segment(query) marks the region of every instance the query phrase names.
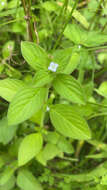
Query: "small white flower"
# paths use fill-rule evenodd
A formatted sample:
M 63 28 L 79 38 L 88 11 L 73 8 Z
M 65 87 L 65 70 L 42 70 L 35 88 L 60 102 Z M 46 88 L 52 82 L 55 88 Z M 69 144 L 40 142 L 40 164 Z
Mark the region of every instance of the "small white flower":
M 51 109 L 47 106 L 46 110 L 49 111 Z
M 8 49 L 12 50 L 12 46 L 10 45 L 8 45 Z
M 56 72 L 58 66 L 59 65 L 53 62 L 51 62 L 48 68 L 48 70 L 53 71 L 51 72 Z
M 5 3 L 3 2 L 1 2 L 1 4 L 3 7 Z
M 78 45 L 79 50 L 81 47 L 81 45 Z

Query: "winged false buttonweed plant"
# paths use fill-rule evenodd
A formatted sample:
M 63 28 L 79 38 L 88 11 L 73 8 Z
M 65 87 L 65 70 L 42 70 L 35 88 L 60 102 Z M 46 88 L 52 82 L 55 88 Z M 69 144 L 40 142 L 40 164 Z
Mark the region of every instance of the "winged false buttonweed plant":
M 95 19 L 98 7 L 102 7 L 102 1 L 98 1 L 94 0 L 89 2 L 89 7 L 84 11 L 79 12 L 79 6 L 88 6 L 88 1 L 81 1 L 78 6 L 78 11 L 76 8 L 78 1 L 40 1 L 36 7 L 34 1 L 23 1 L 17 5 L 19 8 L 17 14 L 15 10 L 16 17 L 20 19 L 20 15 L 25 15 L 26 21 L 19 22 L 16 27 L 14 21 L 10 31 L 23 35 L 19 38 L 25 40 L 21 42 L 21 54 L 23 57 L 19 56 L 15 61 L 23 62 L 26 64 L 18 65 L 13 69 L 13 53 L 15 46 L 14 40 L 8 41 L 2 49 L 3 67 L 3 77 L 8 75 L 0 81 L 0 104 L 9 105 L 7 110 L 3 113 L 0 122 L 0 149 L 1 153 L 0 160 L 0 190 L 17 190 L 13 188 L 27 190 L 83 190 L 87 188 L 87 190 L 107 190 L 107 163 L 105 160 L 107 157 L 106 133 L 107 119 L 107 82 L 101 78 L 101 85 L 99 85 L 100 81 L 95 80 L 104 73 L 106 69 L 106 56 L 97 56 L 101 50 L 106 49 L 107 35 L 105 32 L 101 32 L 97 27 L 97 19 Z M 15 6 L 15 2 L 11 1 L 1 1 L 9 5 L 9 12 L 5 12 L 6 15 L 10 14 L 11 8 Z M 90 12 L 90 8 L 96 6 L 95 16 Z M 27 28 L 29 41 L 24 41 L 28 38 L 22 32 Z M 37 11 L 37 24 L 38 28 L 36 30 L 35 12 Z M 58 24 L 60 20 L 63 27 L 61 29 Z M 105 23 L 103 23 L 102 31 L 105 31 Z M 90 164 L 87 160 L 92 159 Z M 22 5 L 25 12 L 22 12 Z M 14 14 L 14 9 L 12 9 L 12 14 Z M 22 28 L 20 25 L 23 23 Z M 7 67 L 9 68 L 7 73 Z
M 83 89 L 80 83 L 72 76 L 64 72 L 66 67 L 68 66 L 68 63 L 62 65 L 59 60 L 59 57 L 57 57 L 57 53 L 53 55 L 53 59 L 51 62 L 47 52 L 39 46 L 33 43 L 29 42 L 21 42 L 21 50 L 23 56 L 30 66 L 36 70 L 36 76 L 34 76 L 34 79 L 30 85 L 28 85 L 24 82 L 19 80 L 9 79 L 5 79 L 1 81 L 1 84 L 5 90 L 5 86 L 8 86 L 10 92 L 6 94 L 2 91 L 1 96 L 10 101 L 8 112 L 8 122 L 9 126 L 13 125 L 17 125 L 29 119 L 34 115 L 36 116 L 36 113 L 40 112 L 41 117 L 40 126 L 37 133 L 33 133 L 25 137 L 22 142 L 19 149 L 18 158 L 18 165 L 20 166 L 24 165 L 33 158 L 41 151 L 44 151 L 43 144 L 43 135 L 45 128 L 45 121 L 46 109 L 49 113 L 50 119 L 55 131 L 61 135 L 68 138 L 84 140 L 91 138 L 91 133 L 88 125 L 85 119 L 74 109 L 73 104 L 86 105 Z M 58 94 L 63 98 L 69 103 L 65 104 L 61 103 L 53 104 L 51 93 L 57 94 L 54 97 L 55 99 Z M 36 159 L 41 162 L 39 155 Z

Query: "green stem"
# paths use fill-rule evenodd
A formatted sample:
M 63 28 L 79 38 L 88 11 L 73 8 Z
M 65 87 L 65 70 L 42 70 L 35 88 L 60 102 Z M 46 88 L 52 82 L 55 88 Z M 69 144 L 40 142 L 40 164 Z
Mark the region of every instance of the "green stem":
M 58 39 L 57 40 L 55 44 L 53 49 L 55 50 L 60 42 L 60 41 L 62 37 L 66 27 L 70 20 L 74 11 L 75 10 L 79 0 L 76 0 L 70 14 L 69 15 L 69 16 L 64 25 L 64 27 L 63 27 Z
M 8 21 L 4 23 L 0 24 L 0 27 L 8 24 L 12 24 L 11 23 L 19 21 L 24 20 L 24 18 L 18 18 L 20 19 L 16 19 Z
M 107 72 L 107 67 L 104 68 L 100 71 L 95 73 L 95 78 L 94 76 L 95 79 L 99 77 L 104 73 Z
M 47 92 L 45 100 L 45 103 L 43 107 L 41 120 L 40 125 L 40 130 L 42 130 L 44 126 L 44 121 L 46 110 L 47 103 L 48 97 L 49 89 L 48 87 Z
M 107 106 L 99 103 L 88 102 L 88 104 L 97 105 L 98 106 L 107 108 Z
M 62 7 L 61 7 L 59 15 L 58 15 L 54 21 L 54 26 L 57 25 L 58 21 L 59 23 L 60 18 L 62 18 L 62 15 L 64 11 L 64 8 L 66 11 L 68 4 L 69 1 L 68 0 L 64 0 L 66 1 L 64 2 Z M 57 28 L 55 26 L 55 32 Z
M 93 23 L 95 22 L 96 16 L 98 14 L 101 4 L 103 1 L 104 0 L 100 0 L 96 11 L 95 12 L 94 16 L 92 18 L 91 22 L 89 26 L 90 31 L 92 28 Z
M 82 68 L 80 68 L 79 73 L 78 80 L 81 84 L 83 82 L 84 78 L 85 70 Z
M 77 158 L 73 158 L 69 157 L 71 158 L 67 157 L 63 156 L 65 157 L 61 157 L 61 159 L 67 160 L 71 161 L 78 162 L 78 159 Z
M 31 15 L 32 17 L 31 12 L 31 0 L 29 0 L 27 5 L 26 7 L 26 3 L 25 0 L 22 0 L 22 4 L 24 9 L 25 16 L 27 24 L 27 28 L 28 32 L 29 41 L 33 41 L 33 28 L 32 21 L 30 20 L 32 19 Z
M 89 51 L 97 50 L 102 49 L 107 49 L 107 48 L 106 44 L 105 46 L 101 46 L 88 48 L 86 49 Z
M 87 120 L 89 120 L 96 117 L 103 116 L 107 115 L 107 113 L 105 111 L 104 113 L 100 113 L 94 114 L 93 115 L 88 117 Z
M 107 25 L 107 22 L 106 22 L 101 31 L 103 32 L 105 29 Z
M 25 0 L 22 0 L 22 4 L 24 9 L 25 15 L 27 15 L 26 5 Z

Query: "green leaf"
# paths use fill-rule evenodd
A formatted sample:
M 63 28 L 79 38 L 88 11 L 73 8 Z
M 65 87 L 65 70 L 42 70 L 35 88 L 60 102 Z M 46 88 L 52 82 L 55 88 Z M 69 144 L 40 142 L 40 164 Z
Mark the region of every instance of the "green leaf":
M 64 71 L 65 74 L 70 74 L 76 69 L 78 65 L 80 60 L 80 56 L 79 53 L 74 52 L 71 57 L 69 62 L 65 68 Z
M 6 100 L 10 102 L 13 98 L 15 95 L 17 91 L 20 91 L 18 90 L 25 86 L 24 82 L 20 80 L 7 78 L 8 79 L 0 80 L 0 96 Z
M 60 104 L 56 104 L 58 105 L 51 106 L 50 111 L 50 116 L 52 123 L 58 132 L 62 134 L 63 136 L 67 137 L 71 137 L 75 139 L 90 139 L 91 137 L 90 129 L 89 129 L 88 125 L 85 120 L 81 115 L 78 115 L 78 113 L 74 111 L 72 106 Z
M 46 141 L 52 143 L 53 144 L 57 144 L 59 140 L 60 136 L 57 132 L 53 131 L 55 132 L 52 132 L 48 131 L 48 132 L 45 136 Z
M 65 37 L 66 37 L 76 44 L 78 44 L 79 46 L 79 44 L 83 45 L 87 47 L 92 47 L 97 46 L 103 44 L 107 42 L 107 35 L 103 34 L 102 34 L 99 32 L 95 31 L 91 31 L 87 32 L 88 31 L 84 30 L 81 28 L 76 24 L 68 24 L 64 32 Z
M 35 134 L 31 134 L 25 137 L 21 143 L 20 148 L 19 146 L 18 159 L 18 165 L 21 166 L 27 163 L 28 162 L 37 155 L 40 151 L 42 147 L 43 142 L 42 135 L 39 133 L 33 133 Z
M 26 170 L 20 170 L 18 174 L 17 180 L 17 184 L 21 189 L 26 190 L 43 190 L 42 187 L 36 178 L 37 177 L 34 177 L 30 171 Z
M 53 85 L 57 93 L 66 99 L 72 102 L 80 104 L 85 104 L 84 95 L 83 90 L 80 84 L 76 79 L 71 76 L 64 74 L 59 74 L 59 76 L 58 74 L 53 82 Z
M 8 58 L 11 56 L 14 49 L 15 44 L 14 41 L 10 41 L 6 42 L 6 43 L 3 47 L 2 52 L 3 58 L 7 59 Z
M 97 150 L 103 150 L 107 152 L 107 144 L 103 143 L 103 142 L 95 140 L 88 140 L 87 142 L 92 145 L 96 147 Z
M 42 3 L 42 7 L 47 11 L 52 12 L 53 11 L 57 11 L 59 8 L 59 6 L 54 2 L 47 1 L 47 2 Z
M 55 76 L 51 75 L 53 74 L 47 71 L 38 71 L 34 77 L 33 80 L 33 86 L 36 87 L 42 87 L 43 86 L 51 83 L 54 77 Z
M 106 173 L 103 177 L 102 175 L 101 184 L 103 185 L 107 185 L 107 175 Z
M 101 152 L 103 153 L 99 153 L 91 155 L 87 155 L 86 158 L 99 159 L 103 158 L 107 158 L 107 152 Z
M 57 145 L 51 143 L 47 143 L 43 149 L 36 157 L 39 162 L 44 165 L 46 165 L 47 161 L 50 160 L 51 160 L 55 157 L 59 155 L 60 155 L 61 151 L 60 150 L 57 146 Z
M 21 51 L 24 58 L 31 67 L 36 70 L 46 70 L 47 67 L 49 63 L 49 59 L 47 53 L 38 45 L 34 43 L 25 41 L 26 42 L 22 42 L 21 45 Z
M 16 133 L 17 127 L 18 126 L 8 126 L 8 122 L 6 117 L 5 117 L 1 120 L 0 121 L 0 142 L 4 144 L 5 145 L 10 142 Z
M 32 116 L 30 119 L 30 121 L 31 121 L 39 125 L 40 125 L 43 113 L 43 110 L 41 109 L 33 115 Z
M 71 143 L 72 142 L 70 142 L 64 137 L 56 132 L 48 132 L 48 133 L 45 137 L 46 141 L 53 144 L 57 145 L 57 146 L 62 152 L 69 153 L 73 153 L 74 151 L 73 147 Z
M 72 146 L 71 142 L 70 142 L 64 137 L 62 136 L 61 135 L 57 144 L 58 147 L 62 152 L 70 154 L 74 152 L 73 146 Z
M 53 62 L 58 64 L 58 67 L 56 73 L 62 72 L 60 73 L 64 72 L 64 71 L 66 67 L 70 62 L 70 60 L 72 56 L 73 48 L 67 48 L 63 50 L 61 49 L 56 50 L 52 53 L 53 59 L 52 60 Z
M 17 161 L 14 161 L 13 163 L 6 167 L 1 176 L 0 177 L 0 185 L 5 185 L 12 176 L 15 170 L 16 170 L 18 166 L 17 165 Z
M 65 37 L 66 37 L 72 41 L 73 42 L 75 43 L 73 44 L 79 44 L 77 45 L 82 44 L 82 38 L 81 40 L 82 36 L 85 36 L 84 35 L 84 32 L 82 33 L 81 30 L 78 26 L 77 24 L 71 24 L 73 25 L 69 24 L 68 24 L 64 32 Z M 81 33 L 82 35 L 81 37 Z
M 99 33 L 101 32 L 94 31 L 90 31 L 87 36 L 87 31 L 85 35 L 88 37 L 84 40 L 83 45 L 85 45 L 87 47 L 92 47 L 102 45 L 107 42 L 107 35 L 105 34 Z
M 43 88 L 26 88 L 28 87 L 24 88 L 19 92 L 17 93 L 10 104 L 8 112 L 8 119 L 9 125 L 17 124 L 22 122 L 28 119 L 36 112 L 41 108 L 44 103 L 45 97 L 46 97 L 47 89 Z
M 7 182 L 8 183 L 3 184 L 5 185 L 0 186 L 0 190 L 12 190 L 12 189 L 15 185 L 16 179 L 13 175 Z
M 102 82 L 98 89 L 95 89 L 96 92 L 100 95 L 106 98 L 107 98 L 107 81 L 103 81 L 105 82 Z

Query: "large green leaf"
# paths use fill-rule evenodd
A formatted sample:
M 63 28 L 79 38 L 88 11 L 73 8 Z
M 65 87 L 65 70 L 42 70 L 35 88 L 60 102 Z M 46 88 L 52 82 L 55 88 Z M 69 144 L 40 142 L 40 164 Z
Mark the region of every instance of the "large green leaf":
M 17 128 L 16 124 L 15 126 L 10 126 L 12 125 L 8 126 L 8 122 L 6 117 L 5 117 L 1 120 L 0 121 L 0 143 L 3 143 L 5 145 L 10 142 L 16 133 Z
M 28 119 L 37 111 L 41 108 L 44 102 L 47 90 L 48 89 L 42 88 L 23 88 L 22 90 L 17 93 L 10 104 L 8 112 L 8 119 L 9 125 L 16 124 L 20 123 Z
M 18 90 L 25 86 L 24 82 L 20 80 L 16 79 L 14 79 L 6 78 L 8 79 L 0 80 L 0 96 L 6 100 L 10 102 Z
M 53 82 L 53 85 L 57 93 L 66 99 L 72 102 L 81 104 L 85 104 L 84 97 L 83 89 L 82 88 L 80 84 L 76 79 L 71 76 L 64 74 L 61 74 L 57 75 L 57 76 Z
M 71 137 L 75 139 L 87 139 L 91 138 L 91 134 L 88 125 L 83 117 L 73 110 L 73 107 L 69 105 L 57 104 L 58 105 L 51 106 L 50 111 L 50 116 L 52 123 L 58 132 L 65 136 L 66 137 Z
M 34 43 L 25 41 L 21 43 L 21 51 L 24 58 L 30 66 L 36 70 L 40 70 L 41 68 L 41 70 L 46 69 L 49 63 L 49 59 L 47 53 L 38 45 Z
M 42 135 L 39 133 L 33 133 L 35 134 L 31 134 L 25 137 L 21 143 L 20 148 L 19 146 L 18 159 L 18 165 L 21 166 L 27 163 L 28 162 L 37 155 L 40 151 L 42 147 L 43 142 Z
M 76 24 L 68 24 L 64 32 L 64 35 L 69 39 L 76 44 L 80 44 L 86 46 L 86 47 L 90 47 L 97 46 L 103 44 L 107 42 L 107 35 L 101 33 L 96 31 L 89 31 L 89 32 L 85 30 L 84 30 L 81 28 Z
M 30 171 L 26 170 L 22 169 L 24 170 L 20 170 L 18 174 L 17 180 L 17 184 L 21 189 L 26 190 L 42 190 L 42 187 L 38 181 L 32 174 Z

